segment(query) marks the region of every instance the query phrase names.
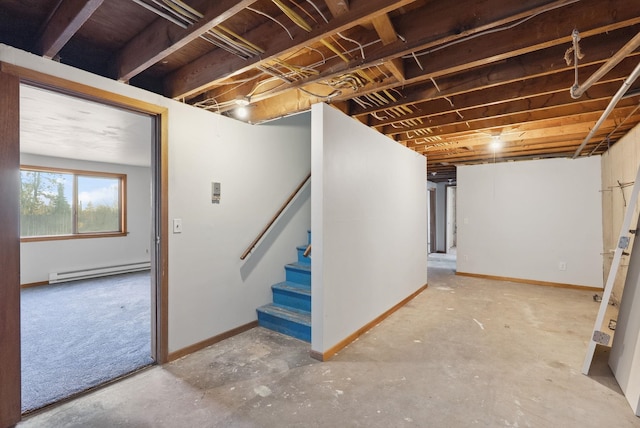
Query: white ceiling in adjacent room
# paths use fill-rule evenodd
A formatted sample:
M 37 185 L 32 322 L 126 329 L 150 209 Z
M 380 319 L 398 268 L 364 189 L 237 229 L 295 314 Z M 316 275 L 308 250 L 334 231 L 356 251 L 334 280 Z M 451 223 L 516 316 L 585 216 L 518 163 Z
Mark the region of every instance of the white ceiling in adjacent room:
M 140 166 L 150 166 L 154 122 L 151 116 L 27 85 L 21 85 L 20 102 L 21 152 L 26 153 L 65 158 Z

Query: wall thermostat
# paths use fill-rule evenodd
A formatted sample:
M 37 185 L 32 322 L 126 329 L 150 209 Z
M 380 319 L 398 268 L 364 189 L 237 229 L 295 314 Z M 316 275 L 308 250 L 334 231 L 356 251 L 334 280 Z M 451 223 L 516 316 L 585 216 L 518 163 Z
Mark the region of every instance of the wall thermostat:
M 218 182 L 213 182 L 212 185 L 212 192 L 211 197 L 212 203 L 216 204 L 220 204 L 221 192 L 221 184 Z

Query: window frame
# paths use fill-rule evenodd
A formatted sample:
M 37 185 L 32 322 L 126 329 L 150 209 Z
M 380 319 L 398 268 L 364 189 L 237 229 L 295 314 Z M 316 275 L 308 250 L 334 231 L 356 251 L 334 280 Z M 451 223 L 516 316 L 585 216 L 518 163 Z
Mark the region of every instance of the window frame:
M 73 203 L 72 222 L 74 231 L 72 234 L 54 235 L 28 236 L 20 236 L 20 242 L 32 242 L 95 238 L 120 237 L 128 235 L 127 226 L 127 174 L 83 170 L 54 167 L 27 165 L 20 164 L 20 171 L 30 171 L 48 173 L 73 175 L 74 188 L 73 191 Z M 119 179 L 119 198 L 118 202 L 120 231 L 98 232 L 78 232 L 78 193 L 77 184 L 79 176 L 83 177 Z

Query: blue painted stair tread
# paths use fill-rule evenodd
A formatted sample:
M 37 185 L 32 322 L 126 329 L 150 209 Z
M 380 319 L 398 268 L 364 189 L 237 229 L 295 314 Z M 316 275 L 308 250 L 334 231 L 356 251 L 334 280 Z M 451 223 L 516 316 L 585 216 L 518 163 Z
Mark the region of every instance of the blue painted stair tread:
M 273 303 L 261 307 L 257 309 L 258 322 L 260 326 L 309 342 L 311 341 L 311 259 L 302 255 L 308 246 L 297 246 L 298 261 L 285 265 L 285 281 L 272 285 Z M 308 243 L 311 238 L 311 234 L 308 230 Z
M 271 304 L 260 307 L 257 309 L 259 325 L 266 328 L 294 337 L 307 342 L 311 342 L 311 314 L 301 311 L 297 311 Z
M 286 281 L 290 282 L 294 282 L 306 285 L 311 285 L 311 266 L 303 263 L 295 262 L 285 266 Z
M 304 256 L 304 252 L 306 251 L 307 246 L 299 246 L 295 249 L 297 249 L 298 263 L 308 265 L 312 264 L 311 263 L 311 258 L 307 256 L 307 257 Z
M 311 312 L 311 291 L 310 287 L 294 283 L 282 282 L 277 284 L 272 285 L 273 303 L 279 306 L 307 312 Z

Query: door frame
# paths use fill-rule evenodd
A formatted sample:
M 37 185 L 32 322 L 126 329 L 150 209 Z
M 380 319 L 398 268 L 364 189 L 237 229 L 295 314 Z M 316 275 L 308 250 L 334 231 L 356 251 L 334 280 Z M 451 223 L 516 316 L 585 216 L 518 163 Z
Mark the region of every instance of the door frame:
M 168 109 L 163 107 L 111 92 L 0 61 L 0 88 L 3 94 L 0 106 L 0 175 L 5 188 L 0 186 L 0 217 L 3 221 L 0 233 L 0 246 L 2 253 L 0 264 L 3 274 L 0 278 L 0 311 L 2 324 L 0 328 L 0 353 L 3 363 L 0 367 L 0 428 L 14 425 L 21 419 L 20 340 L 20 262 L 19 217 L 19 152 L 20 148 L 19 125 L 19 87 L 22 82 L 113 106 L 150 115 L 155 118 L 155 136 L 152 146 L 152 171 L 153 217 L 152 221 L 155 244 L 151 246 L 151 281 L 153 289 L 151 303 L 156 315 L 151 318 L 152 332 L 152 356 L 159 365 L 168 361 L 168 142 Z

